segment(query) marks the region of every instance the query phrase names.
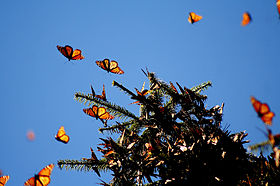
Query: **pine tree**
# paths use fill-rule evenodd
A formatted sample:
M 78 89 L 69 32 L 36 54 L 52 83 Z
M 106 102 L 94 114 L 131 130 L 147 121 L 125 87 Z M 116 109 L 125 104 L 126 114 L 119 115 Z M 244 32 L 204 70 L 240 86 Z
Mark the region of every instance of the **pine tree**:
M 272 155 L 266 158 L 262 155 L 258 157 L 247 152 L 243 146 L 247 141 L 243 139 L 248 135 L 244 132 L 232 134 L 226 129 L 221 128 L 224 104 L 218 105 L 208 109 L 204 105 L 207 99 L 206 95 L 201 94 L 201 92 L 211 86 L 211 82 L 207 82 L 192 88 L 183 87 L 177 82 L 177 88 L 170 82 L 169 84 L 160 80 L 153 73 L 145 72 L 150 84 L 149 90 L 140 90 L 136 89 L 136 94 L 126 88 L 114 80 L 113 86 L 117 87 L 124 92 L 140 106 L 140 116 L 137 116 L 126 109 L 110 102 L 96 97 L 94 91 L 88 94 L 76 93 L 75 98 L 81 102 L 104 107 L 111 114 L 120 119 L 125 119 L 122 123 L 117 122 L 111 126 L 107 126 L 107 121 L 103 119 L 104 127 L 99 129 L 102 132 L 106 131 L 119 134 L 119 138 L 115 140 L 110 137 L 104 139 L 100 138 L 103 143 L 96 149 L 103 154 L 103 158 L 98 160 L 92 148 L 92 155 L 91 159 L 83 158 L 80 160 L 62 160 L 58 161 L 59 167 L 71 168 L 77 170 L 84 170 L 88 171 L 93 170 L 100 176 L 99 171 L 111 171 L 113 178 L 108 184 L 102 181 L 101 185 L 223 185 L 264 185 L 268 183 L 271 185 L 277 185 L 280 181 L 280 173 Z

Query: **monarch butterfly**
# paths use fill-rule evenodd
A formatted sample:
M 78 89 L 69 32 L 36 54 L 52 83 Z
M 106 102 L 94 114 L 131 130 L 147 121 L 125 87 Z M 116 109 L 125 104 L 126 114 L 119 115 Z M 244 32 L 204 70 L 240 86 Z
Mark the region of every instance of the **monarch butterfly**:
M 105 91 L 105 87 L 103 83 L 103 88 L 102 95 L 95 95 L 95 97 L 101 99 L 105 101 L 108 100 L 106 98 Z
M 9 179 L 9 176 L 3 176 L 1 177 L 0 178 L 0 185 L 3 186 L 6 184 Z
M 145 85 L 145 81 L 142 86 L 141 91 L 139 91 L 136 87 L 135 89 L 137 93 L 137 95 L 135 96 L 130 97 L 133 99 L 134 99 L 138 100 L 143 98 L 144 97 L 148 94 L 149 94 L 150 91 L 146 89 L 144 89 Z M 138 103 L 141 101 L 137 101 L 130 104 L 136 104 L 141 105 L 141 103 Z
M 81 55 L 81 50 L 77 49 L 73 50 L 73 48 L 71 46 L 67 45 L 64 46 L 64 47 L 57 45 L 57 49 L 70 61 L 71 60 L 79 60 L 84 59 L 84 56 Z
M 102 107 L 98 107 L 94 105 L 93 104 L 92 108 L 83 109 L 84 112 L 89 115 L 96 118 L 97 119 L 101 119 L 101 120 L 105 119 L 106 120 L 110 120 L 114 118 L 114 116 L 110 115 L 109 112 L 106 112 L 106 108 Z
M 34 175 L 36 176 L 29 178 L 31 179 L 29 179 L 23 184 L 26 186 L 47 186 L 50 182 L 50 175 L 54 167 L 54 164 L 51 164 L 45 167 L 37 174 Z
M 271 113 L 269 106 L 265 103 L 262 103 L 253 97 L 251 97 L 251 102 L 254 108 L 258 115 L 262 120 L 265 124 L 270 125 L 272 124 L 272 120 L 275 115 L 272 111 Z
M 111 62 L 109 59 L 105 59 L 102 61 L 96 61 L 96 64 L 100 67 L 105 70 L 109 73 L 109 72 L 117 74 L 122 74 L 125 72 L 119 68 L 121 67 L 118 67 L 118 63 L 115 61 L 111 60 Z
M 30 141 L 34 141 L 35 139 L 35 133 L 31 130 L 29 130 L 26 135 L 27 139 Z
M 134 96 L 130 98 L 135 99 L 143 99 L 141 98 L 145 97 L 145 95 L 147 95 L 150 91 L 146 89 L 142 90 L 144 89 L 142 87 L 141 93 L 136 87 L 135 89 L 137 93 L 137 96 L 134 97 Z M 141 101 L 137 101 L 130 104 L 136 104 L 141 105 L 141 103 L 138 103 Z
M 62 142 L 66 144 L 69 142 L 70 137 L 67 135 L 66 134 L 64 128 L 64 126 L 61 126 L 58 131 L 56 136 L 55 137 L 56 140 Z
M 202 16 L 200 16 L 194 13 L 195 12 L 190 12 L 189 14 L 188 21 L 192 24 L 202 19 Z
M 243 26 L 245 26 L 249 24 L 252 20 L 251 16 L 248 12 L 244 12 L 246 13 L 243 13 L 243 18 L 241 24 Z

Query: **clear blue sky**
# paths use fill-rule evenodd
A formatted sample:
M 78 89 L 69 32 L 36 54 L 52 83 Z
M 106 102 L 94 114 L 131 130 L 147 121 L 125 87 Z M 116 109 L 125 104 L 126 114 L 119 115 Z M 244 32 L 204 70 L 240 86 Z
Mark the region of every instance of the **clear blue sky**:
M 90 157 L 90 147 L 94 148 L 98 157 L 102 154 L 96 151 L 96 147 L 100 142 L 99 137 L 106 137 L 97 131 L 103 124 L 84 114 L 82 110 L 85 106 L 73 100 L 76 91 L 89 92 L 91 83 L 97 93 L 101 93 L 104 82 L 109 101 L 122 105 L 138 115 L 138 106 L 127 104 L 133 101 L 126 99 L 128 97 L 110 84 L 115 80 L 131 89 L 140 88 L 143 82 L 147 80 L 140 69 L 146 67 L 164 81 L 178 82 L 188 87 L 192 87 L 208 80 L 212 81 L 213 87 L 205 92 L 209 97 L 207 104 L 209 108 L 225 101 L 223 126 L 229 125 L 229 129 L 235 132 L 246 130 L 250 134 L 247 138 L 252 144 L 265 140 L 265 136 L 258 128 L 264 129 L 263 124 L 254 111 L 249 99 L 251 95 L 264 102 L 268 103 L 276 115 L 272 129 L 274 133 L 280 132 L 279 121 L 279 80 L 280 66 L 279 62 L 280 22 L 275 0 L 257 1 L 249 0 L 225 1 L 179 0 L 175 1 L 165 0 L 151 0 L 133 1 L 129 0 L 47 1 L 28 0 L 24 1 L 3 1 L 0 8 L 1 24 L 0 34 L 1 64 L 0 80 L 1 84 L 1 115 L 0 119 L 1 129 L 0 141 L 1 145 L 0 167 L 4 175 L 11 175 L 7 185 L 21 185 L 45 166 L 61 159 L 79 159 L 83 157 Z M 60 170 L 56 166 L 53 171 L 50 185 L 70 186 L 79 185 L 87 186 L 96 185 L 99 181 L 95 173 Z M 57 51 L 56 45 L 67 45 L 83 50 L 84 60 L 70 62 Z M 124 75 L 107 74 L 94 63 L 105 58 L 113 59 L 119 62 L 120 67 L 125 71 Z M 70 142 L 66 145 L 56 141 L 54 137 L 60 125 L 65 125 L 65 130 L 70 136 Z M 240 26 L 242 14 L 246 11 L 250 12 L 253 20 L 247 27 Z M 187 20 L 190 10 L 204 17 L 202 20 L 192 25 Z M 36 140 L 31 142 L 26 139 L 26 132 L 30 129 L 36 133 Z M 103 173 L 105 181 L 110 179 Z

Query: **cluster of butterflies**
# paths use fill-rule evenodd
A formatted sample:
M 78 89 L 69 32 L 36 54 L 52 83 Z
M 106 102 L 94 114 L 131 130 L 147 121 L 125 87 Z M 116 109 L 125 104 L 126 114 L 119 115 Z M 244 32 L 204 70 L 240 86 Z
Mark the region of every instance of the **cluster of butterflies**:
M 267 131 L 268 132 L 267 136 L 270 143 L 272 147 L 274 154 L 275 163 L 278 168 L 279 164 L 280 154 L 280 149 L 278 149 L 278 147 L 280 144 L 280 134 L 273 135 L 272 132 L 267 126 L 271 126 L 272 124 L 272 120 L 275 115 L 275 113 L 271 111 L 269 107 L 266 103 L 262 103 L 254 97 L 251 97 L 251 102 L 254 108 L 258 115 L 264 123 Z
M 95 117 L 93 118 L 100 119 L 105 124 L 104 120 L 110 120 L 114 118 L 115 117 L 111 115 L 107 112 L 105 107 L 100 107 L 93 105 L 91 108 L 83 109 L 84 112 L 90 116 Z M 82 57 L 81 50 L 77 49 L 73 50 L 72 46 L 66 45 L 64 47 L 57 45 L 57 49 L 70 61 L 71 60 L 80 60 L 84 59 L 84 55 Z M 125 72 L 118 66 L 118 62 L 117 62 L 113 60 L 105 59 L 101 61 L 96 61 L 96 64 L 100 67 L 105 70 L 109 73 L 110 72 L 116 74 L 122 74 Z M 101 99 L 104 101 L 108 100 L 106 98 L 104 84 L 103 87 L 102 95 L 95 95 L 95 93 L 92 87 L 91 88 L 93 97 L 95 97 Z
M 188 21 L 192 24 L 196 22 L 197 22 L 202 19 L 202 16 L 198 15 L 193 12 L 190 12 L 189 14 Z M 245 12 L 244 14 L 243 12 L 243 18 L 241 22 L 241 25 L 244 26 L 248 25 L 252 20 L 252 18 L 249 12 Z M 280 0 L 277 0 L 276 5 L 280 16 Z
M 42 169 L 40 172 L 33 177 L 27 180 L 24 184 L 26 186 L 47 186 L 50 182 L 50 175 L 54 167 L 54 164 L 50 164 Z M 107 112 L 105 107 L 99 107 L 94 105 L 90 108 L 84 109 L 82 110 L 88 115 L 100 120 L 104 123 L 104 121 L 110 120 L 115 117 Z M 85 58 L 81 55 L 81 50 L 77 49 L 73 50 L 72 46 L 67 45 L 63 47 L 58 45 L 57 48 L 68 60 L 81 60 Z M 105 70 L 109 73 L 109 72 L 117 74 L 122 74 L 125 72 L 119 67 L 116 61 L 105 59 L 101 61 L 96 61 L 96 64 L 100 67 Z M 65 131 L 64 126 L 61 126 L 55 136 L 56 140 L 66 144 L 69 142 L 70 138 Z M 91 88 L 93 97 L 95 97 L 106 101 L 105 87 L 103 87 L 102 95 L 96 95 L 92 87 Z M 7 182 L 11 176 L 0 176 L 0 186 L 4 186 Z M 31 141 L 35 140 L 35 133 L 32 131 L 27 131 L 27 139 Z
M 42 169 L 39 173 L 27 180 L 24 184 L 26 186 L 47 186 L 50 182 L 50 175 L 54 167 L 54 164 L 50 164 Z M 58 131 L 55 137 L 55 139 L 66 144 L 69 140 L 70 139 L 68 135 L 66 135 L 65 131 L 63 126 L 61 126 Z M 0 186 L 4 186 L 7 182 L 9 180 L 10 176 L 1 176 L 0 179 Z M 34 140 L 35 136 L 34 132 L 32 131 L 28 131 L 27 136 L 28 139 L 30 140 Z
M 42 169 L 39 173 L 27 180 L 24 184 L 26 186 L 47 186 L 50 182 L 50 175 L 54 167 L 54 164 L 50 164 Z M 262 103 L 253 97 L 251 97 L 251 102 L 254 108 L 258 115 L 261 119 L 266 125 L 272 125 L 272 120 L 275 115 L 272 111 L 271 113 L 269 106 L 265 103 Z M 104 123 L 104 120 L 110 120 L 114 118 L 109 112 L 107 112 L 105 107 L 99 107 L 94 105 L 90 108 L 84 109 L 83 110 L 86 114 L 100 120 Z M 70 45 L 61 46 L 57 45 L 57 49 L 69 60 L 81 60 L 85 57 L 81 55 L 82 51 L 78 49 L 73 50 L 73 49 Z M 96 64 L 101 68 L 109 72 L 117 74 L 122 74 L 125 72 L 118 66 L 118 62 L 113 60 L 105 59 L 101 61 L 96 61 Z M 271 130 L 267 128 L 269 140 L 273 147 L 277 161 L 279 166 L 279 162 L 280 150 L 276 147 L 280 142 L 280 134 L 272 135 Z M 55 139 L 63 143 L 67 144 L 70 138 L 65 131 L 64 126 L 61 126 L 56 134 Z M 202 16 L 196 14 L 193 12 L 189 13 L 188 21 L 192 24 L 202 19 Z M 251 15 L 247 12 L 244 12 L 241 24 L 242 26 L 246 26 L 250 23 L 252 19 Z M 102 100 L 106 101 L 105 89 L 103 84 L 102 95 L 96 95 L 92 87 L 91 88 L 93 96 Z M 10 178 L 9 176 L 0 176 L 0 185 L 4 186 Z M 29 140 L 34 140 L 35 136 L 34 132 L 30 131 L 26 134 Z M 145 96 L 149 91 L 143 90 L 139 91 L 136 89 L 138 96 Z M 277 0 L 276 4 L 278 9 L 280 15 L 280 0 Z M 133 103 L 139 104 L 139 101 Z

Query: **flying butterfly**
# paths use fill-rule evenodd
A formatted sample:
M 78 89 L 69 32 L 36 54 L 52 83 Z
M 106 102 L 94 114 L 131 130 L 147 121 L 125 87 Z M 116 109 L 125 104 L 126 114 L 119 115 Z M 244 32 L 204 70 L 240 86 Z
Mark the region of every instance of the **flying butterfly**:
M 252 20 L 252 19 L 251 15 L 247 12 L 246 12 L 244 13 L 243 14 L 243 18 L 241 24 L 243 26 L 245 26 L 249 24 Z
M 97 119 L 106 120 L 110 120 L 114 118 L 114 116 L 110 115 L 109 112 L 106 111 L 106 108 L 102 107 L 98 107 L 94 105 L 93 104 L 92 108 L 83 109 L 84 112 L 89 115 L 96 118 Z
M 189 14 L 188 21 L 192 24 L 202 19 L 202 16 L 200 16 L 194 13 L 195 12 L 190 12 Z
M 254 108 L 258 115 L 264 123 L 268 125 L 272 125 L 272 120 L 275 115 L 272 111 L 271 113 L 269 106 L 265 103 L 262 103 L 253 97 L 251 97 L 251 102 Z
M 70 61 L 71 60 L 80 60 L 84 59 L 84 56 L 81 55 L 81 50 L 77 49 L 73 50 L 73 48 L 71 46 L 67 45 L 64 46 L 64 47 L 57 45 L 57 49 Z
M 96 64 L 100 67 L 105 70 L 109 73 L 109 72 L 117 74 L 122 74 L 125 72 L 119 68 L 121 67 L 118 67 L 118 63 L 116 61 L 112 60 L 110 61 L 109 59 L 105 59 L 102 61 L 96 61 Z
M 67 135 L 66 134 L 64 128 L 64 126 L 61 126 L 58 131 L 56 136 L 55 137 L 56 140 L 66 144 L 69 142 L 70 137 Z
M 3 176 L 1 177 L 0 178 L 0 186 L 4 186 L 7 182 L 9 180 L 9 176 Z
M 35 139 L 35 133 L 31 130 L 29 130 L 26 134 L 27 139 L 30 141 L 34 141 Z
M 31 179 L 29 179 L 23 184 L 26 186 L 47 186 L 50 182 L 50 176 L 52 171 L 54 167 L 54 164 L 51 164 L 45 167 L 37 174 L 34 175 L 36 176 L 29 178 Z

